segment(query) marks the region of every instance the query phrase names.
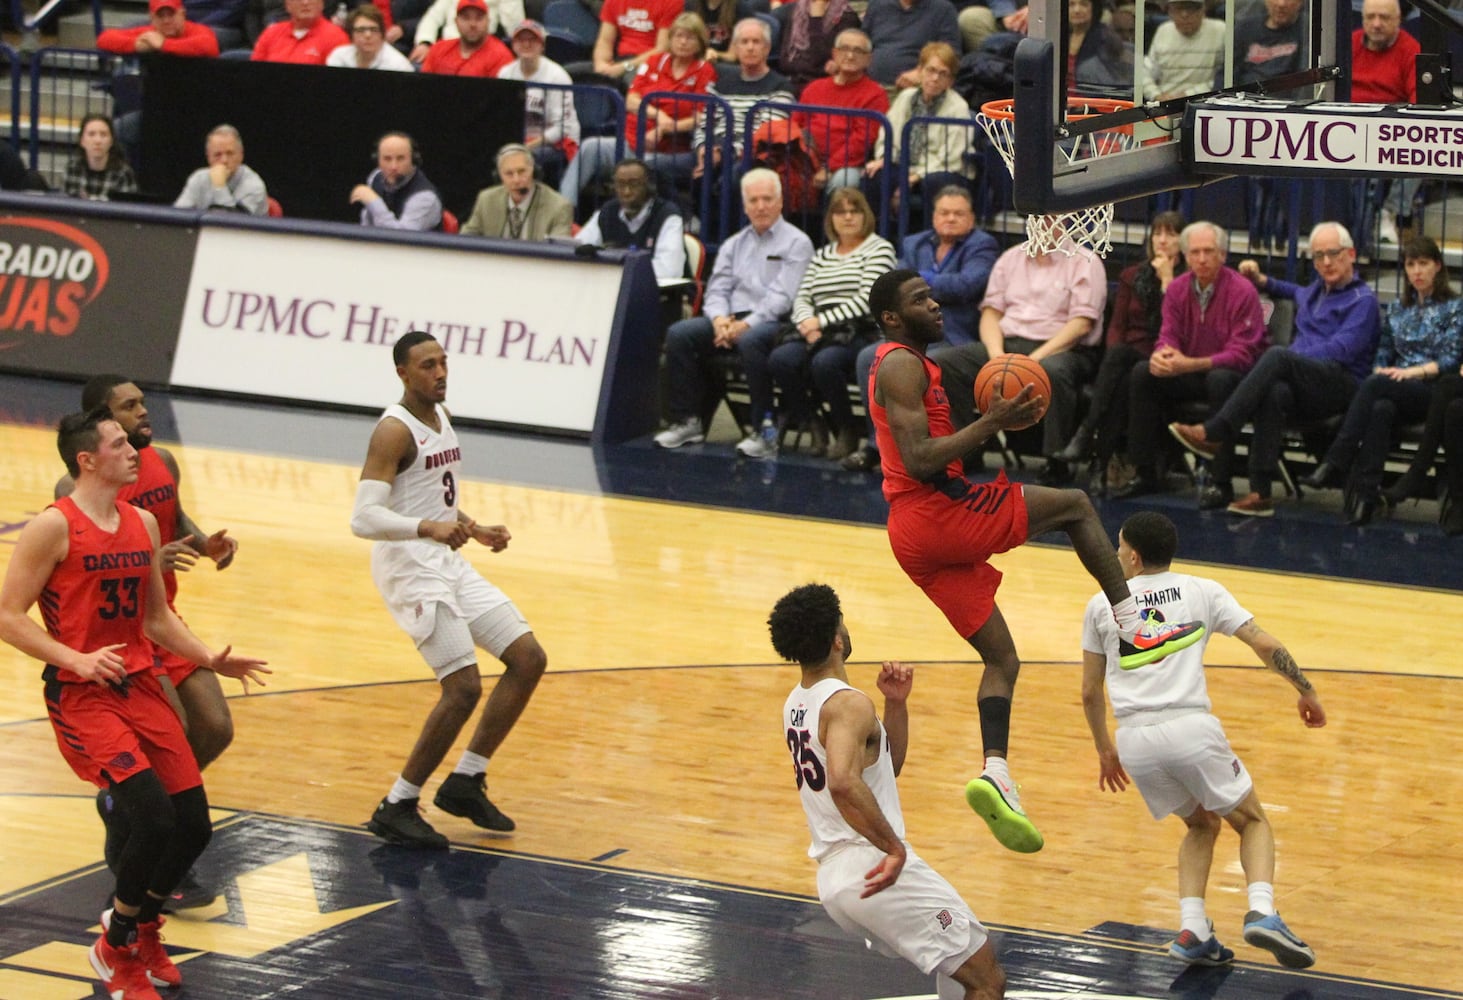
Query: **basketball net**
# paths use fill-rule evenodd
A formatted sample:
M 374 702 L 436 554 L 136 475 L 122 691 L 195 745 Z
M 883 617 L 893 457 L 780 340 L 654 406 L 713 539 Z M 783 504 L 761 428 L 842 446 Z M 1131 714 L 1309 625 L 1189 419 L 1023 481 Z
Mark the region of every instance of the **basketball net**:
M 1026 216 L 1027 252 L 1030 256 L 1058 251 L 1071 256 L 1084 246 L 1104 258 L 1111 249 L 1111 227 L 1115 206 L 1109 202 L 1068 212 Z M 1055 145 L 1069 165 L 1134 148 L 1133 130 L 1131 124 L 1088 133 L 1059 142 Z M 1014 179 L 1015 174 L 1014 137 L 1014 100 L 1004 99 L 985 103 L 976 117 Z M 1074 97 L 1067 101 L 1067 121 L 1074 121 L 1133 107 L 1132 103 L 1124 100 Z

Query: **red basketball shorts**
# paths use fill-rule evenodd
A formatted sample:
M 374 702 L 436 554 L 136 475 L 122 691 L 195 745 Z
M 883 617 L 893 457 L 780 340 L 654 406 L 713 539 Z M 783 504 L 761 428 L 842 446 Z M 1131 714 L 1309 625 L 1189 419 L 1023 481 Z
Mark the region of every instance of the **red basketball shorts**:
M 44 689 L 47 708 L 61 754 L 79 777 L 102 788 L 152 768 L 169 795 L 202 785 L 201 774 L 178 717 L 153 671 L 143 670 L 129 675 L 125 689 L 110 685 L 47 682 Z
M 1003 575 L 988 563 L 990 556 L 1016 547 L 1027 541 L 1028 517 L 1021 484 L 1009 482 L 1003 470 L 992 483 L 975 484 L 964 478 L 950 479 L 933 492 L 900 500 L 891 509 L 888 522 L 889 543 L 898 562 L 912 580 L 944 614 L 961 637 L 968 639 L 986 623 L 995 606 L 995 596 Z

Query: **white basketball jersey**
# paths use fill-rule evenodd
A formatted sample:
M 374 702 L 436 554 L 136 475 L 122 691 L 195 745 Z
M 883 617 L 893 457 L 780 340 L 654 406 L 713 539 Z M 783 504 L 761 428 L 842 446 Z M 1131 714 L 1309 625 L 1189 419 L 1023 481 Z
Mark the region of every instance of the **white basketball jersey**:
M 1219 583 L 1208 579 L 1168 571 L 1135 577 L 1127 582 L 1141 613 L 1166 622 L 1200 621 L 1207 629 L 1202 640 L 1157 662 L 1130 671 L 1119 667 L 1119 638 L 1110 605 L 1100 592 L 1089 601 L 1084 618 L 1082 649 L 1107 655 L 1106 680 L 1114 714 L 1120 724 L 1143 724 L 1142 713 L 1170 713 L 1176 710 L 1210 711 L 1211 706 L 1203 671 L 1203 656 L 1210 634 L 1231 635 L 1253 617 Z
M 461 454 L 457 438 L 444 408 L 439 405 L 435 408 L 441 431 L 434 430 L 417 419 L 403 405 L 393 404 L 383 412 L 381 419 L 394 418 L 405 424 L 412 434 L 416 450 L 415 458 L 408 468 L 398 473 L 392 486 L 388 506 L 394 512 L 405 517 L 437 521 L 456 521 Z
M 868 840 L 853 829 L 842 817 L 827 788 L 827 753 L 819 737 L 821 709 L 829 698 L 842 690 L 857 690 L 835 678 L 826 678 L 807 688 L 795 687 L 785 702 L 783 717 L 786 741 L 793 760 L 797 784 L 811 834 L 810 857 L 820 861 L 836 849 L 851 844 L 873 847 Z M 874 764 L 865 769 L 862 776 L 896 835 L 903 841 L 905 832 L 887 735 L 880 720 L 879 725 L 879 755 Z

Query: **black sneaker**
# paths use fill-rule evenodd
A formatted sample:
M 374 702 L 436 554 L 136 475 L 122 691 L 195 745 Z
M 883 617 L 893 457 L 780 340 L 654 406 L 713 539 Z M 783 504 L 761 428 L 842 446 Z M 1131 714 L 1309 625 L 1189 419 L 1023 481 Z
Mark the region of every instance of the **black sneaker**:
M 105 827 L 104 858 L 108 868 L 116 875 L 119 861 L 130 832 L 130 825 L 109 789 L 101 789 L 96 796 L 96 809 Z
M 172 913 L 181 910 L 205 907 L 213 903 L 217 897 L 217 893 L 199 883 L 194 870 L 190 869 L 184 876 L 163 907 L 163 912 Z
M 515 823 L 494 806 L 485 794 L 485 773 L 472 776 L 452 772 L 444 781 L 433 800 L 436 807 L 453 815 L 466 818 L 479 827 L 496 832 L 512 832 L 515 828 Z
M 433 829 L 419 814 L 419 799 L 411 798 L 393 804 L 383 799 L 366 825 L 371 832 L 388 843 L 409 848 L 427 850 L 445 850 L 450 846 L 447 838 Z

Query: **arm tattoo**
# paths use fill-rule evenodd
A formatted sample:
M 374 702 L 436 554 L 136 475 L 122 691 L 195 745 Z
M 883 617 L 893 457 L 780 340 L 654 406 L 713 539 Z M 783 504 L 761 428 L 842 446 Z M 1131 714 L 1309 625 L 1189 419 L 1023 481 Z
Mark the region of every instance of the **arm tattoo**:
M 1312 685 L 1302 673 L 1290 653 L 1282 646 L 1277 649 L 1273 655 L 1274 665 L 1277 672 L 1293 684 L 1299 691 L 1306 692 L 1312 690 Z

